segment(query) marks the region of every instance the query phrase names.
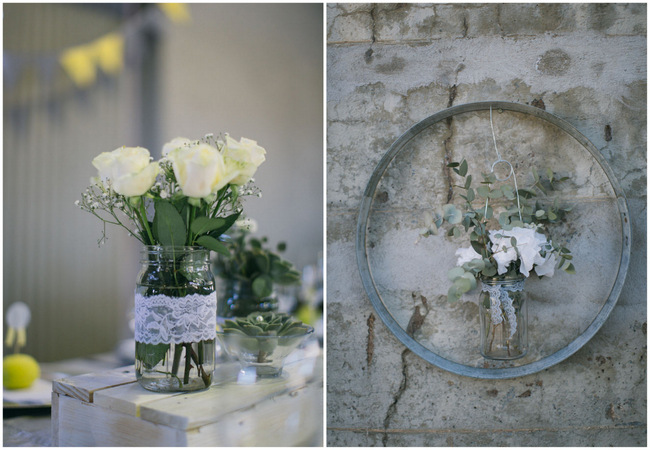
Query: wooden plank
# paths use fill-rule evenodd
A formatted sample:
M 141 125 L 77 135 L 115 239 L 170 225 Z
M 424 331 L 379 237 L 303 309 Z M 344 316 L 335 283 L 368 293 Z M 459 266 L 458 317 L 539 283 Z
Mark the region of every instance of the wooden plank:
M 322 383 L 315 383 L 290 391 L 266 401 L 256 404 L 249 408 L 233 412 L 224 416 L 217 422 L 187 431 L 186 446 L 215 446 L 219 447 L 234 446 L 262 446 L 266 447 L 279 446 L 283 447 L 296 446 L 323 446 L 323 425 L 322 408 L 323 388 Z
M 140 417 L 151 422 L 182 430 L 194 429 L 218 421 L 224 416 L 238 410 L 245 409 L 278 395 L 306 386 L 311 380 L 322 384 L 322 365 L 318 365 L 318 358 L 307 358 L 285 367 L 286 376 L 275 379 L 265 379 L 259 380 L 253 384 L 239 384 L 235 382 L 213 387 L 206 391 L 169 398 L 141 405 L 140 410 Z M 321 366 L 320 372 L 313 370 Z
M 154 424 L 138 418 L 115 411 L 111 411 L 91 403 L 83 402 L 65 395 L 59 395 L 58 404 L 58 446 L 98 446 L 102 447 L 121 446 L 175 446 L 182 445 L 186 440 L 184 432 L 167 427 Z
M 52 445 L 56 447 L 60 446 L 59 445 L 59 394 L 52 391 L 51 410 L 51 419 L 52 441 Z
M 94 393 L 100 390 L 136 382 L 135 374 L 133 365 L 105 372 L 86 374 L 73 377 L 56 380 L 52 381 L 52 391 L 61 394 L 86 402 L 92 403 Z
M 152 402 L 177 396 L 182 396 L 187 397 L 188 401 L 193 400 L 195 396 L 201 393 L 157 393 L 146 390 L 137 383 L 131 383 L 129 384 L 108 388 L 95 392 L 93 403 L 111 410 L 117 411 L 137 417 L 140 417 L 140 407 L 145 404 Z M 218 366 L 213 375 L 213 386 L 233 380 L 236 376 L 239 367 L 239 363 L 227 363 Z

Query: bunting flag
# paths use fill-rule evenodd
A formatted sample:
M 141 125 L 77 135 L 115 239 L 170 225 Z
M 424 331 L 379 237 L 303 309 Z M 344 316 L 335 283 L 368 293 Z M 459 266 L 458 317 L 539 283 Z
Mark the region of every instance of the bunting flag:
M 38 71 L 40 82 L 49 83 L 55 78 L 57 67 L 61 67 L 79 89 L 89 88 L 96 83 L 98 76 L 98 69 L 109 76 L 117 76 L 122 70 L 125 63 L 125 38 L 127 26 L 121 31 L 111 32 L 89 43 L 69 48 L 59 53 L 29 57 L 7 51 L 3 52 L 3 64 L 4 90 L 11 90 L 19 80 L 24 71 L 30 67 L 34 67 Z M 187 4 L 179 3 L 162 3 L 157 6 L 172 23 L 187 23 L 192 19 Z
M 172 22 L 177 23 L 186 23 L 190 22 L 191 18 L 187 4 L 183 3 L 162 3 L 157 5 L 167 16 Z

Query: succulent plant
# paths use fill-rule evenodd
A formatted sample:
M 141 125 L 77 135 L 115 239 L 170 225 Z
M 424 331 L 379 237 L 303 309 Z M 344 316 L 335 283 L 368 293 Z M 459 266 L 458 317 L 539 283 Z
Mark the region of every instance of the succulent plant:
M 245 317 L 225 321 L 223 328 L 224 339 L 234 341 L 249 353 L 257 354 L 257 362 L 264 363 L 278 346 L 290 346 L 301 340 L 312 328 L 295 319 L 286 313 L 279 313 L 268 312 L 264 313 L 252 313 Z

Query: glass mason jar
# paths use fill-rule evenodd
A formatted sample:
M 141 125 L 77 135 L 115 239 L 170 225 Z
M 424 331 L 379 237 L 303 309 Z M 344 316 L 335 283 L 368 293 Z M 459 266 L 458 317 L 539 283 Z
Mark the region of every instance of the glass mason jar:
M 278 300 L 274 291 L 270 296 L 262 298 L 255 295 L 253 291 L 251 282 L 242 280 L 228 279 L 224 280 L 225 288 L 225 300 L 220 303 L 219 312 L 219 316 L 228 318 L 235 317 L 245 317 L 254 312 L 274 312 L 278 310 Z
M 141 269 L 137 278 L 135 297 L 135 338 L 136 344 L 135 365 L 136 377 L 141 385 L 148 390 L 160 392 L 191 391 L 209 388 L 215 367 L 216 301 L 215 281 L 210 267 L 209 250 L 201 247 L 175 247 L 145 246 L 141 253 Z
M 523 357 L 528 350 L 527 323 L 528 317 L 526 296 L 523 290 L 525 277 L 521 276 L 511 278 L 498 277 L 482 279 L 481 290 L 479 297 L 479 308 L 481 331 L 481 343 L 480 352 L 485 358 L 499 360 L 510 360 Z

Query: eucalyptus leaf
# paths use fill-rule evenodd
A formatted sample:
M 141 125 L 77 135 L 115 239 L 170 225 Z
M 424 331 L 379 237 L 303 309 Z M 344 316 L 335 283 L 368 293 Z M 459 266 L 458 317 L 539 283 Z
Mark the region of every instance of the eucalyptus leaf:
M 449 280 L 453 282 L 456 279 L 463 276 L 465 274 L 465 270 L 461 267 L 455 267 L 449 270 L 447 275 Z

